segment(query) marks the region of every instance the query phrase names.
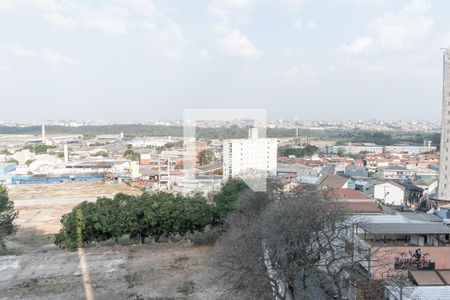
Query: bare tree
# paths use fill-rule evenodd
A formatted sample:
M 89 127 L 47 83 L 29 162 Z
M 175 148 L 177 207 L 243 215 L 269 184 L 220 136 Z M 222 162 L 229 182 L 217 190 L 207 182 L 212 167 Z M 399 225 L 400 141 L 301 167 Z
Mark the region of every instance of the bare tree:
M 261 245 L 262 238 L 259 223 L 260 213 L 263 212 L 269 201 L 267 195 L 260 193 L 254 193 L 249 189 L 242 191 L 235 207 L 234 213 L 227 218 L 225 225 L 226 231 L 218 243 L 216 252 L 214 256 L 213 263 L 217 270 L 220 281 L 224 286 L 224 292 L 228 296 L 232 296 L 249 299 L 269 299 L 273 298 L 270 283 L 266 274 L 266 269 L 264 263 L 264 257 Z
M 340 204 L 330 199 L 323 193 L 304 191 L 285 192 L 273 187 L 269 192 L 261 195 L 246 191 L 239 199 L 234 212 L 227 220 L 225 234 L 219 242 L 214 263 L 227 284 L 225 292 L 229 293 L 246 292 L 249 299 L 274 299 L 341 299 L 348 298 L 357 285 L 370 280 L 370 276 L 362 265 L 370 259 L 369 255 L 370 249 L 359 247 L 357 256 L 352 242 L 353 230 L 353 223 Z

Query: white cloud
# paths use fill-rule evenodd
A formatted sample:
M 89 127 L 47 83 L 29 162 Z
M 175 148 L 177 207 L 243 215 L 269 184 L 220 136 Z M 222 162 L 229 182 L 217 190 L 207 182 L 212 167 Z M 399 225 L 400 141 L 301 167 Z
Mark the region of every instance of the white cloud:
M 172 58 L 178 58 L 187 42 L 183 34 L 183 29 L 170 18 L 170 9 L 164 6 L 162 10 L 156 5 L 153 0 L 138 0 L 90 1 L 86 2 L 82 1 L 30 0 L 0 0 L 0 8 L 17 9 L 25 10 L 31 7 L 35 10 L 44 18 L 53 25 L 60 28 L 66 28 L 90 30 L 98 30 L 116 35 L 124 35 L 134 31 L 143 31 L 146 38 L 151 41 L 150 46 L 151 50 L 160 55 Z M 238 6 L 238 1 L 233 1 L 229 1 L 233 6 Z
M 383 16 L 379 17 L 370 23 L 366 37 L 360 38 L 355 40 L 351 43 L 340 47 L 345 53 L 354 55 L 367 52 L 369 48 L 381 50 L 403 50 L 410 49 L 418 45 L 431 32 L 434 23 L 434 19 L 426 14 L 427 10 L 430 8 L 431 2 L 427 0 L 411 0 L 404 5 L 398 12 L 386 12 Z
M 147 22 L 153 22 L 157 19 L 167 19 L 154 3 L 152 0 L 126 0 L 104 1 L 87 1 L 89 2 L 73 1 L 39 0 L 0 0 L 0 10 L 32 10 L 37 12 L 55 26 L 60 27 L 76 28 L 101 30 L 113 34 L 127 34 L 131 28 L 135 29 L 140 27 Z
M 49 14 L 46 16 L 47 18 L 53 25 L 60 26 L 65 27 L 63 26 L 70 27 L 76 27 L 77 25 L 77 21 L 75 18 L 67 16 L 64 16 L 58 13 L 53 13 L 55 14 Z
M 99 15 L 97 16 L 88 16 L 80 19 L 80 26 L 84 28 L 94 28 L 99 29 L 115 34 L 127 34 L 127 26 L 125 21 L 118 19 L 113 16 L 103 15 Z
M 242 13 L 249 9 L 253 4 L 254 0 L 212 0 L 208 6 L 208 10 L 211 15 L 218 17 L 228 17 L 230 13 L 242 12 Z
M 345 44 L 340 47 L 341 51 L 348 55 L 354 55 L 362 53 L 367 52 L 372 43 L 373 42 L 371 38 L 367 37 L 361 37 L 354 40 L 354 41 L 349 44 Z
M 378 43 L 380 47 L 388 49 L 400 50 L 414 47 L 421 40 L 431 31 L 434 21 L 432 17 L 412 14 L 406 14 L 402 12 L 399 14 L 388 13 L 374 21 L 371 25 L 370 30 L 375 39 Z
M 62 6 L 60 3 L 54 0 L 0 0 L 0 10 L 9 11 L 19 9 L 36 10 L 44 12 L 55 12 L 60 10 Z
M 447 32 L 449 33 L 444 34 L 441 39 L 441 41 L 442 47 L 446 48 L 450 48 L 450 32 Z
M 216 47 L 219 52 L 225 55 L 233 56 L 237 56 L 249 58 L 258 58 L 262 54 L 249 39 L 238 29 L 232 26 L 233 21 L 233 17 L 242 22 L 248 20 L 248 11 L 256 1 L 252 0 L 212 0 L 208 8 L 210 14 L 218 19 L 218 21 L 210 26 L 211 29 L 220 35 L 216 40 Z
M 51 50 L 45 50 L 43 54 L 45 58 L 49 63 L 53 65 L 70 64 L 78 63 L 78 61 L 72 58 L 55 51 Z
M 317 25 L 314 21 L 310 21 L 309 23 L 308 21 L 307 27 L 308 29 L 315 30 L 317 29 Z
M 216 42 L 217 49 L 223 54 L 233 56 L 238 56 L 252 58 L 258 58 L 261 54 L 256 48 L 248 39 L 248 38 L 239 31 L 235 29 L 232 29 L 227 31 L 223 37 L 219 38 Z
M 177 59 L 180 58 L 185 47 L 188 43 L 184 36 L 182 28 L 174 22 L 170 21 L 168 25 L 162 30 L 158 30 L 155 26 L 148 26 L 148 38 L 150 46 L 155 53 L 162 56 L 173 59 Z
M 66 27 L 90 29 L 99 29 L 114 34 L 127 34 L 127 23 L 125 17 L 125 13 L 122 9 L 115 7 L 105 7 L 100 9 L 95 9 L 79 8 L 76 13 L 69 14 L 57 13 L 47 14 L 46 17 L 53 25 L 61 27 Z
M 199 54 L 201 60 L 205 62 L 209 62 L 211 60 L 211 56 L 208 50 L 206 49 L 200 49 Z
M 298 47 L 293 47 L 295 48 L 289 47 L 291 48 L 288 48 L 284 50 L 283 49 L 283 54 L 287 56 L 296 56 L 301 54 L 302 50 L 302 48 Z
M 297 19 L 293 21 L 292 25 L 295 30 L 301 30 L 303 25 L 301 20 L 299 19 Z
M 12 71 L 12 68 L 8 66 L 4 65 L 0 65 L 0 72 L 8 72 Z
M 78 60 L 77 60 L 53 50 L 48 49 L 46 50 L 40 50 L 28 48 L 16 45 L 9 45 L 5 46 L 0 46 L 0 54 L 5 53 L 3 54 L 20 57 L 24 58 L 25 57 L 29 57 L 41 59 L 46 61 L 52 65 L 57 65 L 78 63 Z
M 133 10 L 137 10 L 140 13 L 148 17 L 154 18 L 161 17 L 163 14 L 153 2 L 152 0 L 119 0 L 122 5 L 127 7 Z
M 34 50 L 34 49 L 22 47 L 17 45 L 11 45 L 13 44 L 1 47 L 0 48 L 2 50 L 7 54 L 15 56 L 30 57 L 36 56 L 38 55 L 38 51 Z
M 303 5 L 305 1 L 303 0 L 281 0 L 279 2 L 288 8 L 288 9 L 292 10 L 299 10 Z M 276 2 L 278 3 L 278 1 Z
M 406 4 L 403 8 L 403 11 L 407 12 L 411 12 L 422 13 L 428 10 L 431 6 L 431 1 L 429 0 L 412 0 Z
M 360 5 L 368 5 L 381 4 L 386 2 L 386 0 L 347 0 L 347 2 L 348 2 Z

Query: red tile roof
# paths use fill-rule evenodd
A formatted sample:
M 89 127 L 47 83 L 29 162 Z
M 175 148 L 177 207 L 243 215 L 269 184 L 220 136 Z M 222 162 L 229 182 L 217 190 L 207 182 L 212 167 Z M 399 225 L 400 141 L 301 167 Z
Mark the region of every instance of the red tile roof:
M 341 204 L 343 205 L 344 209 L 347 213 L 360 214 L 380 214 L 383 212 L 382 211 L 375 203 L 371 202 L 342 202 Z
M 339 200 L 348 200 L 353 199 L 351 200 L 368 199 L 372 199 L 372 198 L 356 190 L 348 188 L 335 188 L 337 189 L 333 189 L 329 192 L 329 196 L 334 199 Z

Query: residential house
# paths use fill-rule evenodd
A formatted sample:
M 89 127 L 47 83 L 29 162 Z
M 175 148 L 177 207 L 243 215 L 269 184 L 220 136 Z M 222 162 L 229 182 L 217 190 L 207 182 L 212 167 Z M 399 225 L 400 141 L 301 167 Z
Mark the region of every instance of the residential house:
M 377 199 L 384 200 L 385 204 L 390 204 L 396 206 L 404 206 L 409 207 L 413 205 L 418 205 L 422 199 L 423 193 L 423 189 L 414 185 L 410 183 L 398 181 L 391 180 L 374 185 L 374 197 Z

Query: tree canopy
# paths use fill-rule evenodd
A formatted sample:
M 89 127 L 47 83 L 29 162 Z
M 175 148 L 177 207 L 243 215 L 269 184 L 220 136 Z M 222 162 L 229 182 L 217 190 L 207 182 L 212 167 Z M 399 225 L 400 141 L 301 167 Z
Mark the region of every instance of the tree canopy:
M 198 195 L 190 196 L 175 195 L 162 192 L 154 194 L 144 194 L 140 196 L 132 196 L 118 193 L 114 198 L 98 198 L 96 202 L 84 202 L 76 206 L 72 211 L 62 217 L 61 222 L 63 226 L 55 238 L 55 243 L 60 247 L 73 250 L 91 243 L 104 241 L 112 239 L 117 240 L 126 235 L 136 242 L 144 243 L 146 239 L 151 238 L 157 241 L 162 237 L 170 237 L 176 235 L 184 236 L 188 233 L 203 231 L 206 226 L 212 224 L 214 213 L 214 206 L 208 203 L 204 197 Z
M 318 147 L 311 145 L 306 145 L 305 147 L 301 148 L 295 148 L 291 146 L 283 146 L 278 148 L 278 155 L 281 156 L 289 156 L 293 155 L 297 157 L 310 156 L 318 152 Z
M 199 153 L 199 161 L 200 165 L 206 165 L 214 161 L 214 154 L 211 150 L 205 149 Z
M 13 234 L 16 230 L 16 227 L 13 222 L 19 213 L 14 210 L 14 206 L 13 202 L 9 199 L 6 188 L 0 185 L 0 246 L 3 250 L 6 248 L 6 244 L 5 240 L 6 236 Z
M 222 188 L 220 192 L 214 196 L 214 202 L 216 206 L 216 222 L 222 223 L 225 218 L 233 211 L 235 204 L 242 190 L 248 188 L 244 181 L 238 178 L 233 178 L 228 180 Z

